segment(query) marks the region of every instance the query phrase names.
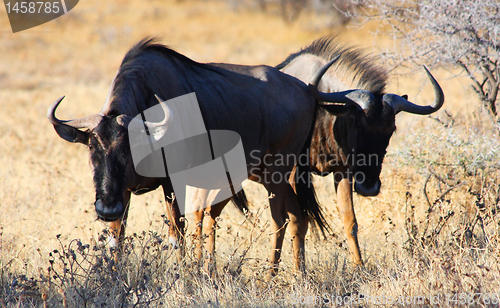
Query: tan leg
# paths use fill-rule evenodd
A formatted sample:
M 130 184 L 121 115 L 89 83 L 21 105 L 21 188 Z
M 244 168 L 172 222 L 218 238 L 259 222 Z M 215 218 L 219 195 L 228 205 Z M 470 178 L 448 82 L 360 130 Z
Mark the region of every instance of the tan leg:
M 306 216 L 300 207 L 297 197 L 294 194 L 295 198 L 291 198 L 293 202 L 287 202 L 288 213 L 290 220 L 289 225 L 289 229 L 292 237 L 293 245 L 292 249 L 293 253 L 295 269 L 300 272 L 305 273 L 305 238 L 308 228 L 308 221 Z
M 129 207 L 129 203 L 131 194 L 128 190 L 124 194 L 123 203 L 125 206 L 125 211 L 122 218 L 115 221 L 109 222 L 109 230 L 108 228 L 110 234 L 109 243 L 110 248 L 112 248 L 112 255 L 116 262 L 118 262 L 121 256 L 122 250 L 122 246 L 125 235 L 125 231 L 128 214 Z
M 353 262 L 356 265 L 364 265 L 361 256 L 357 237 L 358 225 L 356 219 L 353 205 L 352 186 L 352 179 L 346 176 L 341 176 L 340 174 L 336 174 L 335 181 L 335 186 L 337 193 L 337 206 L 343 223 L 344 229 L 347 239 L 348 246 L 352 256 Z
M 229 200 L 227 200 L 208 207 L 204 209 L 206 214 L 203 219 L 203 227 L 204 249 L 206 253 L 206 257 L 204 261 L 204 267 L 209 275 L 213 275 L 214 270 L 216 265 L 215 262 L 215 238 L 217 225 L 216 220 Z
M 202 240 L 203 228 L 203 220 L 204 212 L 207 207 L 207 200 L 210 190 L 202 189 L 196 189 L 193 202 L 194 206 L 195 239 L 196 240 L 195 253 L 195 257 L 201 265 L 202 253 L 202 246 L 203 238 Z
M 110 222 L 109 225 L 109 230 L 111 238 L 109 239 L 109 243 L 111 248 L 116 248 L 120 246 L 120 244 L 123 240 L 125 233 L 125 223 L 122 219 L 118 219 L 118 220 Z
M 220 215 L 223 209 L 230 199 L 223 200 L 223 201 L 216 204 L 213 204 L 218 195 L 221 191 L 226 193 L 226 190 L 204 190 L 198 189 L 194 196 L 197 198 L 198 205 L 196 207 L 201 214 L 202 223 L 201 224 L 201 232 L 199 244 L 200 245 L 199 254 L 201 260 L 203 255 L 201 245 L 202 241 L 206 257 L 204 260 L 204 267 L 209 275 L 213 275 L 213 271 L 215 268 L 215 248 L 216 220 Z M 197 213 L 196 215 L 201 215 Z M 204 202 L 200 201 L 204 200 Z
M 193 201 L 194 205 L 195 236 L 197 240 L 195 248 L 195 255 L 199 262 L 204 263 L 206 271 L 211 274 L 215 265 L 214 259 L 215 247 L 216 218 L 219 216 L 222 210 L 229 201 L 231 199 L 224 200 L 224 201 L 212 206 L 212 204 L 221 190 L 215 190 L 197 189 L 195 192 Z M 207 254 L 207 260 L 202 260 L 203 252 L 202 246 Z
M 169 241 L 174 249 L 179 249 L 178 260 L 180 263 L 184 256 L 184 250 L 185 248 L 184 241 L 185 223 L 183 219 L 184 215 L 180 211 L 178 204 L 173 195 L 173 189 L 170 183 L 165 183 L 163 186 L 165 197 L 166 202 L 166 206 L 167 218 L 169 222 Z

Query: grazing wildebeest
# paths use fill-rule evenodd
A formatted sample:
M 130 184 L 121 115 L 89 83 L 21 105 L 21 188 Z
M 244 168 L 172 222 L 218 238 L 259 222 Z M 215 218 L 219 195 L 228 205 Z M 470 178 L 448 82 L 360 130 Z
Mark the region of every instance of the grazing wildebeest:
M 96 194 L 95 199 L 95 210 L 100 219 L 112 222 L 111 229 L 117 239 L 123 235 L 131 193 L 141 194 L 162 186 L 167 204 L 167 217 L 172 222 L 168 235 L 182 247 L 184 225 L 176 199 L 172 200 L 173 188 L 169 177 L 161 178 L 149 178 L 138 175 L 133 166 L 127 128 L 131 120 L 141 112 L 157 104 L 156 95 L 166 100 L 195 91 L 204 122 L 207 130 L 227 130 L 236 132 L 240 135 L 245 152 L 249 179 L 262 183 L 269 192 L 276 196 L 270 201 L 272 217 L 272 249 L 270 261 L 273 266 L 279 262 L 287 216 L 293 224 L 293 233 L 298 235 L 293 240 L 295 261 L 298 267 L 303 259 L 304 237 L 308 227 L 308 217 L 324 229 L 325 223 L 315 198 L 313 188 L 304 181 L 297 181 L 293 186 L 287 181 L 274 182 L 266 179 L 266 174 L 280 174 L 282 179 L 289 175 L 294 166 L 289 163 L 277 164 L 273 161 L 284 155 L 299 155 L 308 148 L 316 110 L 316 102 L 307 85 L 295 78 L 268 66 L 249 66 L 198 63 L 148 38 L 140 42 L 127 53 L 111 86 L 109 95 L 100 113 L 74 120 L 63 121 L 56 118 L 55 112 L 63 98 L 54 102 L 48 110 L 47 115 L 59 136 L 67 141 L 85 144 L 89 148 Z M 207 208 L 210 220 L 205 226 L 211 228 L 227 200 L 220 205 Z M 351 101 L 340 94 L 331 98 L 333 102 Z M 307 162 L 296 167 L 309 176 Z M 143 123 L 150 129 L 161 123 Z M 266 163 L 260 158 L 267 156 Z
M 352 89 L 360 89 L 366 91 L 354 91 L 349 95 L 357 104 L 333 105 L 322 103 L 317 112 L 309 155 L 311 171 L 322 176 L 333 173 L 335 186 L 337 193 L 337 205 L 343 224 L 349 248 L 355 264 L 362 265 L 362 261 L 357 236 L 358 227 L 355 216 L 352 197 L 352 187 L 354 181 L 354 191 L 363 196 L 375 196 L 379 194 L 381 183 L 379 177 L 384 156 L 391 137 L 395 129 L 395 115 L 402 111 L 423 115 L 430 114 L 440 109 L 444 102 L 444 95 L 439 85 L 426 69 L 435 93 L 435 101 L 429 106 L 419 106 L 407 101 L 407 96 L 383 93 L 388 79 L 386 72 L 373 64 L 373 60 L 363 55 L 360 50 L 340 45 L 333 37 L 326 37 L 313 42 L 310 46 L 290 56 L 276 68 L 301 80 L 306 83 L 312 83 L 313 92 L 317 89 L 323 92 L 337 92 Z M 200 209 L 209 205 L 214 193 L 201 190 L 196 193 Z M 338 56 L 340 57 L 327 72 L 325 64 Z M 328 95 L 317 95 L 318 101 L 331 101 Z M 294 232 L 297 228 L 292 225 L 296 222 L 290 221 L 292 236 L 298 236 Z M 196 214 L 199 220 L 203 218 L 201 211 Z M 241 194 L 234 198 L 240 198 Z

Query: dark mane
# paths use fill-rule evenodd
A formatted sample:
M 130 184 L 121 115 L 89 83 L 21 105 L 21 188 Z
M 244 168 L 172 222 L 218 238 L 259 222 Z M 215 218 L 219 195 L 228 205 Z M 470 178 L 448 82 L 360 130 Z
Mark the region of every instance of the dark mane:
M 122 62 L 111 87 L 109 101 L 109 105 L 104 107 L 102 112 L 107 115 L 112 115 L 127 114 L 133 116 L 137 115 L 141 111 L 147 109 L 147 102 L 156 94 L 166 98 L 168 97 L 168 89 L 157 82 L 162 78 L 160 67 L 168 63 L 180 63 L 184 66 L 210 68 L 207 65 L 196 62 L 164 45 L 157 43 L 157 39 L 149 37 L 141 40 L 127 52 Z
M 370 91 L 375 94 L 379 94 L 383 92 L 387 82 L 387 74 L 385 70 L 373 64 L 373 59 L 363 54 L 363 50 L 357 49 L 353 47 L 341 45 L 336 36 L 327 36 L 314 41 L 311 45 L 289 56 L 281 63 L 275 67 L 280 70 L 292 62 L 296 58 L 302 55 L 307 54 L 315 55 L 327 61 L 331 60 L 336 56 L 341 54 L 341 58 L 334 65 L 330 70 L 335 69 L 335 75 L 348 75 L 346 77 L 351 79 L 354 87 Z
M 151 51 L 155 51 L 163 54 L 166 56 L 178 58 L 184 62 L 194 65 L 204 66 L 203 64 L 196 62 L 185 56 L 179 53 L 165 45 L 158 43 L 158 39 L 154 37 L 146 37 L 140 41 L 129 50 L 125 56 L 121 64 L 120 69 L 121 73 L 122 69 L 139 57 L 144 53 Z

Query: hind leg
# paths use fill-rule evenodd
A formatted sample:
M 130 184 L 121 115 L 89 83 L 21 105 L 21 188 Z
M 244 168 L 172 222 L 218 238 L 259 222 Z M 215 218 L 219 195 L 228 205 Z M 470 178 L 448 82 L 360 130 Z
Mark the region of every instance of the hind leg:
M 209 205 L 204 209 L 203 224 L 202 223 L 203 233 L 202 238 L 204 242 L 204 250 L 206 254 L 204 265 L 205 270 L 211 275 L 212 275 L 215 268 L 215 239 L 217 224 L 217 217 L 219 217 L 223 209 L 229 201 L 231 199 L 229 198 L 215 204 L 213 204 L 217 197 L 221 193 L 227 193 L 229 189 L 223 189 L 221 190 L 211 190 L 206 201 L 206 204 Z
M 287 225 L 288 216 L 286 203 L 296 201 L 296 196 L 290 185 L 286 183 L 277 184 L 271 183 L 266 185 L 266 188 L 270 194 L 274 194 L 274 198 L 269 199 L 272 219 L 271 224 L 271 253 L 269 259 L 270 265 L 270 269 L 267 276 L 267 280 L 270 280 L 276 275 L 281 256 L 282 246 Z M 300 262 L 301 254 L 300 249 L 303 244 L 301 237 L 299 236 L 296 241 L 294 238 L 294 247 L 298 247 L 297 254 L 294 250 L 294 256 L 299 257 L 296 261 L 296 266 L 300 267 Z M 290 209 L 295 208 L 293 205 Z
M 203 220 L 205 211 L 210 207 L 210 201 L 207 200 L 211 191 L 211 190 L 204 189 L 198 188 L 195 192 L 193 201 L 194 207 L 195 239 L 196 243 L 195 250 L 195 256 L 197 260 L 201 263 L 202 255 L 203 237 L 202 239 L 203 233 Z M 212 200 L 214 199 L 212 196 Z

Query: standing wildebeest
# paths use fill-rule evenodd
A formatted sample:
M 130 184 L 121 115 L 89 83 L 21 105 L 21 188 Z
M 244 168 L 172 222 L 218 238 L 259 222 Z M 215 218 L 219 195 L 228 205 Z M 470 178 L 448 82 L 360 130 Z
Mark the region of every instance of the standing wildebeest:
M 383 93 L 388 79 L 386 72 L 373 64 L 373 60 L 361 54 L 359 50 L 339 45 L 331 36 L 314 41 L 310 46 L 290 56 L 276 68 L 307 83 L 311 82 L 313 94 L 316 88 L 323 92 L 337 92 L 352 89 L 361 89 L 346 95 L 358 103 L 345 105 L 331 105 L 322 103 L 322 108 L 318 108 L 309 154 L 311 172 L 324 176 L 333 173 L 337 197 L 337 206 L 343 222 L 345 232 L 354 263 L 361 265 L 362 261 L 357 238 L 357 225 L 353 205 L 352 195 L 353 177 L 355 191 L 362 196 L 375 196 L 379 194 L 381 183 L 379 177 L 384 156 L 391 137 L 395 129 L 395 115 L 402 111 L 423 115 L 430 114 L 440 109 L 444 102 L 444 95 L 439 85 L 426 69 L 435 93 L 435 100 L 431 106 L 418 106 L 407 101 L 407 96 Z M 215 193 L 199 189 L 196 193 L 198 208 L 204 208 L 215 197 Z M 340 57 L 327 72 L 325 64 L 340 55 Z M 318 94 L 318 101 L 331 101 L 328 95 Z M 295 221 L 290 221 L 293 238 L 297 236 L 294 225 Z M 196 217 L 203 219 L 202 210 L 198 210 Z M 210 228 L 205 233 L 212 232 Z
M 426 68 L 425 70 L 434 88 L 435 100 L 430 106 L 418 106 L 409 102 L 406 95 L 385 94 L 384 89 L 387 82 L 387 72 L 373 64 L 373 60 L 361 55 L 359 50 L 342 46 L 331 37 L 327 37 L 314 42 L 308 47 L 290 56 L 276 68 L 305 82 L 309 82 L 320 68 L 331 59 L 340 55 L 339 59 L 325 75 L 318 74 L 314 83 L 319 83 L 318 90 L 326 92 L 336 92 L 354 88 L 366 90 L 373 94 L 362 103 L 362 108 L 351 108 L 346 112 L 347 116 L 335 116 L 330 113 L 332 107 L 338 110 L 337 106 L 330 107 L 326 104 L 318 110 L 310 152 L 310 166 L 312 171 L 323 176 L 333 173 L 337 197 L 337 206 L 342 219 L 350 250 L 355 264 L 362 264 L 357 235 L 358 228 L 355 216 L 352 197 L 353 177 L 355 191 L 362 196 L 375 196 L 379 194 L 381 183 L 379 177 L 384 156 L 391 137 L 396 128 L 395 117 L 401 111 L 422 115 L 427 115 L 438 111 L 444 103 L 444 95 L 439 85 Z
M 85 144 L 89 148 L 96 194 L 95 209 L 99 218 L 112 222 L 111 229 L 116 238 L 123 235 L 131 193 L 141 194 L 162 186 L 167 204 L 167 216 L 171 223 L 169 235 L 174 241 L 183 241 L 184 224 L 176 200 L 171 199 L 173 188 L 169 178 L 148 178 L 138 175 L 133 166 L 127 128 L 129 123 L 137 114 L 159 103 L 154 95 L 166 100 L 192 92 L 196 94 L 203 119 L 207 130 L 228 130 L 236 132 L 240 135 L 245 152 L 249 178 L 263 184 L 267 190 L 276 196 L 270 201 L 273 234 L 270 261 L 273 266 L 279 262 L 287 217 L 292 223 L 293 233 L 298 235 L 293 240 L 295 261 L 298 267 L 303 259 L 304 237 L 308 227 L 308 217 L 315 221 L 322 229 L 325 225 L 312 189 L 306 182 L 297 182 L 293 188 L 288 181 L 266 181 L 266 174 L 280 174 L 282 179 L 289 174 L 294 166 L 290 164 L 276 164 L 272 159 L 278 159 L 283 155 L 298 155 L 308 149 L 316 110 L 316 102 L 306 84 L 269 66 L 249 66 L 198 63 L 150 39 L 141 41 L 127 53 L 113 82 L 106 102 L 100 113 L 74 120 L 62 121 L 56 118 L 55 112 L 62 98 L 53 103 L 46 114 L 59 136 L 67 141 Z M 208 208 L 211 227 L 228 199 L 219 206 Z M 352 101 L 340 94 L 330 98 L 334 102 Z M 156 123 L 144 123 L 150 130 L 167 120 Z M 308 162 L 297 167 L 308 175 Z M 266 154 L 268 165 L 260 160 Z M 168 109 L 163 116 L 167 119 Z

